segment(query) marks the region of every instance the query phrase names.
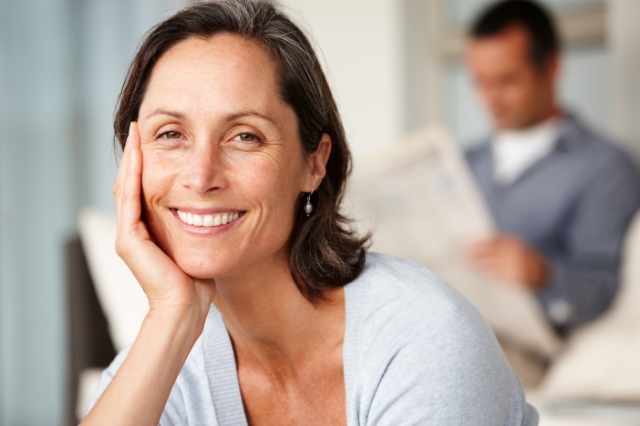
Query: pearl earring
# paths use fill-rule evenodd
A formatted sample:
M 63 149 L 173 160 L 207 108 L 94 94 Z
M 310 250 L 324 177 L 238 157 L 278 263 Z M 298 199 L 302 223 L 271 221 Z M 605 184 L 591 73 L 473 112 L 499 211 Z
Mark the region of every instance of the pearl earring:
M 312 212 L 314 208 L 313 205 L 310 200 L 312 193 L 313 195 L 313 190 L 308 194 L 307 198 L 306 203 L 304 206 L 304 213 L 305 213 L 308 218 Z

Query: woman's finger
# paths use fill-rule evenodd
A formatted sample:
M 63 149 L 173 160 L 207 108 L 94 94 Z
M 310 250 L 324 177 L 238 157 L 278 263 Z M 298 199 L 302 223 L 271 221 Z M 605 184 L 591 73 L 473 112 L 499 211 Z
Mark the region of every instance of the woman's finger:
M 141 215 L 141 186 L 142 164 L 142 158 L 140 148 L 140 140 L 137 127 L 137 123 L 132 123 L 127 146 L 128 151 L 126 176 L 122 188 L 120 216 L 122 222 L 125 227 L 134 227 L 140 221 Z
M 132 131 L 133 123 L 130 123 L 129 131 L 121 159 L 116 178 L 114 183 L 113 190 L 116 206 L 117 212 L 119 209 L 120 200 L 123 187 L 126 176 L 128 172 L 131 145 L 130 141 L 132 137 Z

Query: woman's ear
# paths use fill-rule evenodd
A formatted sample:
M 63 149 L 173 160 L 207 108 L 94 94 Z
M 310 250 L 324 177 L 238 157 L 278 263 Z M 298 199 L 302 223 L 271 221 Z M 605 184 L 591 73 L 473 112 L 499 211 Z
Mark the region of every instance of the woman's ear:
M 331 152 L 332 144 L 331 138 L 328 133 L 323 133 L 317 149 L 310 157 L 311 175 L 311 180 L 312 187 L 305 191 L 310 192 L 317 189 L 326 174 L 326 166 Z

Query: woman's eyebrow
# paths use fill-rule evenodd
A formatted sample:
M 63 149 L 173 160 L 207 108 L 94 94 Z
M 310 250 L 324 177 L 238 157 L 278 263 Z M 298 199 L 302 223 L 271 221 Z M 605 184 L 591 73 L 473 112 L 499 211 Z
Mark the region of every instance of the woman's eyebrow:
M 272 118 L 266 115 L 260 113 L 256 111 L 241 111 L 236 113 L 230 114 L 224 117 L 224 121 L 233 121 L 241 118 L 248 117 L 255 117 L 269 122 L 275 126 L 279 128 L 278 123 Z
M 180 112 L 158 108 L 149 113 L 145 118 L 148 119 L 153 116 L 156 115 L 165 115 L 173 117 L 179 119 L 183 119 L 185 118 L 184 114 L 180 113 Z

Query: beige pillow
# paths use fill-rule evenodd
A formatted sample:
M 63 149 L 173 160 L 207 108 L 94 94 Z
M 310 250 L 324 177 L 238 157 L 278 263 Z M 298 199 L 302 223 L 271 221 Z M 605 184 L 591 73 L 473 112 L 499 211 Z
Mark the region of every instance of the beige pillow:
M 118 256 L 115 251 L 116 227 L 116 220 L 114 215 L 94 208 L 83 208 L 79 215 L 78 224 L 84 251 L 99 300 L 108 321 L 110 333 L 116 350 L 119 351 L 132 344 L 139 331 L 142 322 L 148 310 L 148 300 L 135 278 L 126 265 Z
M 540 389 L 543 395 L 554 397 L 624 401 L 640 401 L 640 213 L 638 213 L 628 231 L 623 251 L 620 290 L 610 310 L 600 319 L 578 331 L 571 336 L 565 352 L 558 358 L 547 375 Z

